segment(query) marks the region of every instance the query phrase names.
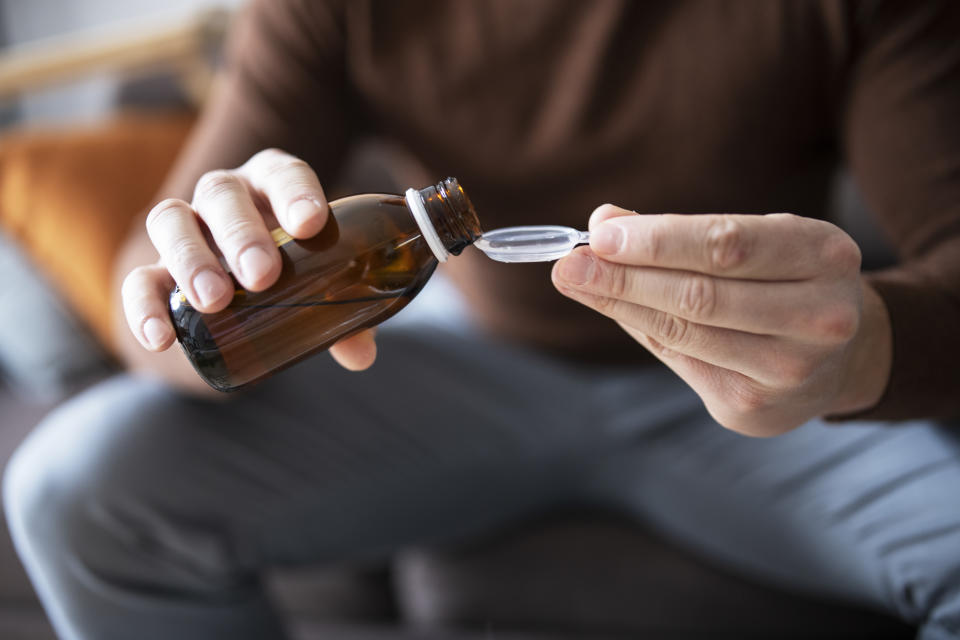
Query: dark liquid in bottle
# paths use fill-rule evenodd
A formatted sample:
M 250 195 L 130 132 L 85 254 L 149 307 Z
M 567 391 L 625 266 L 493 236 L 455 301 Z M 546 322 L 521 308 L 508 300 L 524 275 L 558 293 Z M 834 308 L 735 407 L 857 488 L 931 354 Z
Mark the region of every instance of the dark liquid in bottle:
M 329 347 L 343 336 L 378 324 L 400 310 L 420 291 L 438 264 L 401 197 L 382 195 L 364 195 L 341 199 L 332 204 L 330 220 L 318 235 L 305 241 L 287 237 L 277 240 L 284 264 L 278 282 L 264 292 L 246 292 L 234 281 L 237 294 L 225 310 L 207 315 L 196 311 L 178 290 L 171 296 L 171 316 L 185 353 L 200 374 L 218 390 L 232 390 Z

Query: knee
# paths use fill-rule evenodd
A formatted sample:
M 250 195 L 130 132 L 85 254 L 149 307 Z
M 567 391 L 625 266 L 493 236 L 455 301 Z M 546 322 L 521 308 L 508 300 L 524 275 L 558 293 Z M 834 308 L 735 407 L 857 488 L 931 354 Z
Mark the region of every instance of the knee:
M 202 473 L 202 465 L 190 463 L 201 456 L 190 428 L 207 417 L 191 402 L 157 386 L 125 379 L 102 385 L 56 410 L 36 428 L 13 456 L 4 475 L 4 500 L 11 531 L 21 556 L 29 570 L 52 572 L 68 567 L 89 569 L 100 577 L 125 581 L 145 580 L 148 573 L 161 573 L 181 579 L 185 566 L 193 577 L 217 584 L 234 576 L 236 563 L 226 535 L 216 525 L 207 523 L 213 495 L 198 490 L 197 473 Z
M 80 452 L 70 446 L 82 432 L 83 425 L 71 424 L 69 412 L 59 411 L 43 421 L 19 447 L 9 461 L 3 476 L 3 501 L 8 524 L 17 547 L 25 561 L 38 555 L 43 555 L 45 550 L 63 548 L 68 533 L 78 529 L 81 506 L 96 501 L 96 495 L 90 495 L 96 485 L 78 471 L 82 465 L 74 456 Z
M 36 429 L 17 449 L 9 461 L 3 476 L 3 501 L 7 519 L 15 539 L 19 543 L 27 533 L 41 529 L 41 520 L 47 519 L 58 511 L 58 506 L 66 503 L 62 495 L 57 495 L 62 485 L 53 478 L 50 472 L 56 470 L 47 464 L 51 457 L 47 449 L 46 439 L 40 439 Z
M 103 385 L 55 410 L 38 425 L 12 456 L 3 476 L 3 501 L 11 533 L 26 564 L 57 554 L 83 560 L 95 548 L 98 558 L 120 548 L 116 543 L 134 532 L 120 530 L 139 526 L 135 521 L 121 517 L 122 505 L 144 504 L 142 493 L 144 479 L 135 472 L 142 465 L 145 446 L 135 446 L 137 427 L 143 424 L 143 412 L 150 400 L 123 381 Z
M 902 617 L 909 621 L 920 625 L 923 632 L 920 637 L 941 637 L 934 633 L 933 629 L 952 629 L 954 633 L 960 633 L 960 541 L 960 520 L 952 525 L 930 526 L 906 539 L 891 543 L 886 549 L 888 580 L 892 587 L 895 605 Z M 952 635 L 942 637 L 958 637 Z

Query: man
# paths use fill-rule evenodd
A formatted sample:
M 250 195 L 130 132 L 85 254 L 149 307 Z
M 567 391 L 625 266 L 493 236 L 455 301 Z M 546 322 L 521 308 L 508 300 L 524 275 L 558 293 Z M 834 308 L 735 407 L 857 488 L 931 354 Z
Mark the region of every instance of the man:
M 389 330 L 359 334 L 330 350 L 350 374 L 319 357 L 223 402 L 125 375 L 89 391 L 50 416 L 19 452 L 5 480 L 11 526 L 26 565 L 58 631 L 66 638 L 281 638 L 281 627 L 259 588 L 258 571 L 268 565 L 382 557 L 405 545 L 460 540 L 571 498 L 619 506 L 702 554 L 765 580 L 850 598 L 890 611 L 919 626 L 922 639 L 960 638 L 960 449 L 956 437 L 960 302 L 960 5 L 953 3 L 524 2 L 394 3 L 283 1 L 254 3 L 232 39 L 230 69 L 157 204 L 121 259 L 124 310 L 131 334 L 150 352 L 174 343 L 164 300 L 175 282 L 203 312 L 224 308 L 232 293 L 219 253 L 244 288 L 261 291 L 275 281 L 281 265 L 268 231 L 278 224 L 296 238 L 310 237 L 326 222 L 326 194 L 350 141 L 361 135 L 385 136 L 403 145 L 436 177 L 455 174 L 470 193 L 485 227 L 545 223 L 583 225 L 589 216 L 592 241 L 552 267 L 497 265 L 469 250 L 446 269 L 470 306 L 470 317 L 456 330 L 426 326 Z M 845 233 L 824 218 L 828 177 L 840 163 L 847 164 L 902 260 L 887 272 L 861 274 L 859 249 Z M 127 348 L 133 366 L 159 371 L 181 387 L 198 384 L 175 349 L 160 356 Z

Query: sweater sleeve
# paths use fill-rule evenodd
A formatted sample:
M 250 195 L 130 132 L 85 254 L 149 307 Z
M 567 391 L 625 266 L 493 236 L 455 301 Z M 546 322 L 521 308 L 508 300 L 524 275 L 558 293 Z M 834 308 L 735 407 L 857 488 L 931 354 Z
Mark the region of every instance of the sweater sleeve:
M 226 66 L 192 134 L 159 195 L 179 197 L 189 200 L 199 176 L 212 169 L 237 167 L 263 148 L 275 147 L 296 155 L 310 164 L 317 173 L 322 184 L 328 184 L 334 177 L 345 153 L 349 130 L 344 49 L 344 28 L 341 8 L 332 0 L 255 0 L 234 20 L 226 48 Z
M 893 330 L 893 359 L 891 376 L 883 396 L 875 407 L 854 417 L 887 420 L 927 417 L 942 418 L 960 415 L 960 2 L 945 0 L 938 2 L 875 2 L 862 7 L 855 30 L 852 75 L 843 121 L 843 142 L 850 167 L 867 203 L 899 255 L 896 267 L 864 275 L 886 302 Z

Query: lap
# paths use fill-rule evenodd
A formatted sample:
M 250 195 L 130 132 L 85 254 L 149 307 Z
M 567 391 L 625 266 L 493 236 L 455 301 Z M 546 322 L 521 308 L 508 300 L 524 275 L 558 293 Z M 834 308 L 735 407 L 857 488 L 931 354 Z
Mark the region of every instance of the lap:
M 89 503 L 97 518 L 138 528 L 137 534 L 165 536 L 156 543 L 169 546 L 186 534 L 195 545 L 198 529 L 228 538 L 228 548 L 243 551 L 236 561 L 252 568 L 268 564 L 340 560 L 382 555 L 405 544 L 457 539 L 563 500 L 580 459 L 611 446 L 592 431 L 586 406 L 577 398 L 582 376 L 574 370 L 536 356 L 439 329 L 384 331 L 380 339 L 380 359 L 363 374 L 344 371 L 326 356 L 318 356 L 251 389 L 216 401 L 185 397 L 157 383 L 123 375 L 95 387 L 50 415 L 30 438 L 20 455 L 34 469 L 44 468 L 44 487 L 69 487 L 75 502 Z
M 364 374 L 345 372 L 323 355 L 220 402 L 185 398 L 159 385 L 128 377 L 116 378 L 84 394 L 47 419 L 26 447 L 56 482 L 83 486 L 118 517 L 163 531 L 171 521 L 228 536 L 241 566 L 342 560 L 384 555 L 404 545 L 456 540 L 568 501 L 601 503 L 630 511 L 714 561 L 767 580 L 866 601 L 914 620 L 959 563 L 946 560 L 960 548 L 960 503 L 952 495 L 960 482 L 960 446 L 955 432 L 930 423 L 826 425 L 817 421 L 778 438 L 757 441 L 726 431 L 712 421 L 693 392 L 668 371 L 653 369 L 637 372 L 576 368 L 464 334 L 420 327 L 382 332 L 378 363 Z

